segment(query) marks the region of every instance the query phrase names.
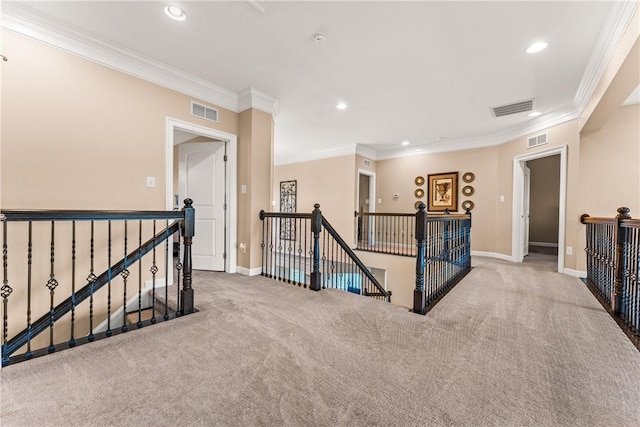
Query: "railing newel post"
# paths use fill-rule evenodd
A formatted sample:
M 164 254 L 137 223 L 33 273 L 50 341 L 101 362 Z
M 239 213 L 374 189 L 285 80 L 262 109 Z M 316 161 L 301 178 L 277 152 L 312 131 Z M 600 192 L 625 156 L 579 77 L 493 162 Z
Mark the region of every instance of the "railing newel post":
M 623 299 L 623 280 L 625 260 L 625 234 L 623 229 L 621 226 L 621 221 L 625 219 L 631 219 L 631 216 L 629 215 L 630 209 L 626 207 L 621 207 L 617 209 L 618 214 L 615 218 L 615 250 L 615 275 L 614 288 L 611 295 L 611 309 L 615 315 L 620 315 L 622 311 Z
M 316 291 L 320 291 L 321 287 L 320 257 L 320 246 L 319 237 L 322 230 L 322 213 L 320 209 L 320 205 L 316 203 L 312 212 L 311 221 L 311 229 L 313 236 L 313 251 L 312 270 L 310 278 L 310 289 Z
M 185 205 L 183 209 L 184 213 L 184 225 L 182 229 L 184 240 L 183 279 L 183 288 L 181 292 L 180 310 L 183 315 L 193 313 L 194 309 L 194 294 L 192 286 L 192 241 L 195 230 L 195 210 L 192 205 L 193 201 L 188 198 L 184 200 Z
M 426 303 L 425 296 L 425 278 L 424 274 L 425 270 L 425 247 L 427 235 L 427 213 L 425 210 L 426 206 L 422 203 L 420 203 L 416 216 L 415 234 L 417 251 L 416 256 L 416 285 L 414 291 L 414 295 L 413 312 L 424 315 Z

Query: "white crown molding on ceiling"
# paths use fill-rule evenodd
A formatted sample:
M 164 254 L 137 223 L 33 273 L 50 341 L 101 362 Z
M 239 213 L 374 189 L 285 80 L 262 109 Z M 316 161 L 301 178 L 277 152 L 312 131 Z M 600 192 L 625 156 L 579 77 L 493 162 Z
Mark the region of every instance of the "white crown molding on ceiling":
M 624 102 L 622 105 L 625 106 L 640 104 L 640 86 L 638 86 L 629 96 Z
M 355 150 L 355 154 L 360 155 L 366 158 L 373 160 L 377 160 L 377 152 L 374 150 L 370 148 L 364 146 L 360 144 L 356 144 Z
M 427 145 L 415 145 L 410 148 L 405 148 L 386 151 L 382 152 L 378 151 L 376 157 L 372 160 L 381 160 L 425 154 L 456 151 L 495 146 L 507 143 L 528 135 L 535 134 L 552 127 L 577 119 L 580 113 L 572 106 L 565 107 L 526 123 L 524 126 L 520 125 L 499 132 L 495 134 L 479 137 L 456 140 L 446 140 L 437 142 Z
M 640 3 L 637 1 L 617 1 L 612 3 L 589 60 L 574 99 L 573 104 L 579 111 L 582 111 L 591 97 L 604 72 L 609 64 Z
M 256 108 L 276 116 L 278 109 L 277 100 L 272 96 L 253 88 L 249 88 L 241 92 L 243 96 L 227 89 L 135 52 L 101 40 L 69 25 L 21 5 L 5 2 L 2 7 L 2 27 L 8 30 L 47 44 L 113 69 L 196 98 L 235 112 L 240 112 L 250 108 Z
M 300 151 L 286 156 L 281 156 L 280 159 L 274 159 L 274 165 L 277 166 L 320 160 L 356 154 L 356 146 L 345 146 L 336 148 L 307 152 Z M 367 157 L 375 161 L 375 158 L 367 156 Z

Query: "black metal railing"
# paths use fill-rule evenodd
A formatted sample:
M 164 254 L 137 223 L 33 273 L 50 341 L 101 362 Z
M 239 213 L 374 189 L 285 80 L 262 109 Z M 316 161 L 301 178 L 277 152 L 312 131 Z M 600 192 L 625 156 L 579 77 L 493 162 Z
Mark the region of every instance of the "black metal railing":
M 128 331 L 130 326 L 126 318 L 131 317 L 135 329 L 194 312 L 191 270 L 191 250 L 195 213 L 190 199 L 186 199 L 182 211 L 27 211 L 3 210 L 0 216 L 2 227 L 3 271 L 0 293 L 3 311 L 2 360 L 3 366 Z M 178 245 L 183 244 L 183 262 L 174 262 L 172 237 L 176 234 Z M 175 306 L 170 305 L 169 284 L 177 283 Z M 143 262 L 148 269 L 143 271 Z M 157 276 L 164 274 L 164 280 Z
M 386 290 L 346 243 L 321 213 L 320 206 L 316 204 L 312 213 L 281 213 L 260 211 L 262 223 L 262 275 L 271 278 L 314 290 L 334 288 L 390 302 L 391 292 Z
M 413 257 L 416 255 L 416 249 L 414 236 L 415 228 L 415 213 L 365 213 L 355 211 L 357 235 L 357 245 L 356 249 L 366 251 Z
M 453 215 L 449 214 L 428 216 L 424 204 L 420 204 L 419 209 L 415 215 L 416 265 L 416 279 L 413 309 L 415 313 L 424 314 L 431 308 L 471 270 L 470 232 L 471 228 L 471 214 L 468 209 L 464 215 Z
M 627 333 L 631 337 L 635 337 L 634 342 L 640 349 L 640 287 L 639 283 L 640 263 L 640 220 L 631 218 L 628 208 L 622 207 L 617 210 L 618 214 L 615 218 L 596 218 L 585 214 L 581 216 L 581 222 L 586 225 L 587 283 L 606 305 L 610 312 Z

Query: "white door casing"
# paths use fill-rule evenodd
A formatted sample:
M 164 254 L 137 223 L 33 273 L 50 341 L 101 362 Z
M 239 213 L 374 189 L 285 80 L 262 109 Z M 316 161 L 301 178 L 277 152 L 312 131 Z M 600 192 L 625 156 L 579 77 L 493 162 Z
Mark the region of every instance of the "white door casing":
M 523 191 L 524 191 L 523 198 L 523 212 L 522 219 L 523 223 L 522 225 L 524 233 L 523 244 L 523 256 L 527 256 L 529 253 L 529 246 L 530 224 L 530 192 L 531 172 L 529 168 L 525 165 L 523 169 L 523 175 L 524 180 Z
M 512 217 L 512 252 L 511 259 L 515 262 L 522 262 L 524 258 L 524 246 L 523 241 L 525 237 L 521 218 L 524 211 L 524 170 L 527 161 L 554 155 L 560 155 L 560 180 L 559 184 L 560 190 L 559 201 L 558 254 L 558 273 L 564 273 L 566 212 L 567 176 L 567 146 L 564 145 L 514 157 L 513 170 L 513 194 Z
M 227 229 L 225 240 L 225 246 L 227 254 L 224 270 L 228 273 L 237 273 L 237 255 L 236 251 L 237 241 L 237 197 L 236 193 L 237 185 L 237 136 L 223 131 L 183 121 L 175 118 L 167 117 L 166 122 L 166 155 L 165 178 L 166 210 L 172 210 L 174 201 L 174 146 L 177 142 L 174 138 L 174 130 L 181 130 L 227 143 L 226 180 L 227 208 L 225 214 Z M 196 241 L 199 232 L 196 227 L 194 241 Z M 199 214 L 196 210 L 196 219 Z
M 225 271 L 225 214 L 224 210 L 225 196 L 225 174 L 224 170 L 225 142 L 201 142 L 199 143 L 183 143 L 178 146 L 179 160 L 179 189 L 181 199 L 189 198 L 193 200 L 193 206 L 196 210 L 195 228 L 198 234 L 198 238 L 193 240 L 192 253 L 194 270 Z

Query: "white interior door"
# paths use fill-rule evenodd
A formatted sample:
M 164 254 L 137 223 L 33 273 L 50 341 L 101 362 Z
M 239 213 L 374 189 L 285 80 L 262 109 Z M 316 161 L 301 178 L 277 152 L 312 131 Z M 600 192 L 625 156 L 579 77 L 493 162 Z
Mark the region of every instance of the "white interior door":
M 225 223 L 224 219 L 225 187 L 225 167 L 224 163 L 225 147 L 224 142 L 203 142 L 199 143 L 181 143 L 178 148 L 179 162 L 179 177 L 180 199 L 191 198 L 195 209 L 195 234 L 192 247 L 193 268 L 198 270 L 225 271 Z
M 524 234 L 523 245 L 523 256 L 527 256 L 529 252 L 529 245 L 530 211 L 530 169 L 525 165 L 523 170 L 524 174 L 523 199 L 523 230 Z

